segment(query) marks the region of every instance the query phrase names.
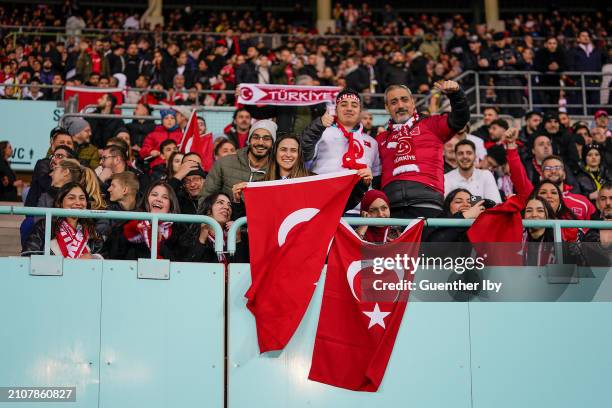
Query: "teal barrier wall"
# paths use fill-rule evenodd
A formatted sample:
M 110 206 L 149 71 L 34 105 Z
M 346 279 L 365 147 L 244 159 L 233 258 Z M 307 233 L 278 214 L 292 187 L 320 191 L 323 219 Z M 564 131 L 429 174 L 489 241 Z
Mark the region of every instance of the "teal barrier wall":
M 137 279 L 137 263 L 133 261 L 68 260 L 64 262 L 63 276 L 31 276 L 29 258 L 0 258 L 0 386 L 77 386 L 77 401 L 53 406 L 80 407 L 223 407 L 224 389 L 224 271 L 222 265 L 177 263 L 171 265 L 169 279 Z M 24 403 L 13 404 L 3 403 L 1 406 L 36 407 L 41 405 Z
M 259 355 L 256 340 L 254 319 L 245 306 L 244 294 L 250 283 L 249 265 L 230 265 L 229 307 L 228 404 L 231 408 L 244 406 L 271 407 L 376 407 L 399 406 L 426 408 L 451 407 L 556 407 L 607 407 L 612 399 L 608 381 L 612 376 L 612 326 L 610 322 L 612 303 L 543 303 L 519 302 L 495 303 L 483 298 L 464 303 L 435 303 L 419 301 L 419 297 L 411 297 L 382 386 L 377 393 L 356 393 L 307 380 L 321 300 L 324 280 L 320 280 L 309 308 L 298 330 L 282 353 Z M 593 278 L 580 278 L 578 283 L 560 287 L 561 299 L 576 299 L 586 290 L 591 296 L 612 290 L 612 279 L 605 275 L 609 268 L 592 268 Z M 495 268 L 490 270 L 489 278 L 499 277 L 501 281 L 508 282 L 513 274 L 519 272 L 521 285 L 548 285 L 543 268 Z
M 49 147 L 49 133 L 56 126 L 64 110 L 57 106 L 57 102 L 45 101 L 24 101 L 0 100 L 0 140 L 8 140 L 13 145 L 14 153 L 10 160 L 13 170 L 33 170 L 36 161 L 45 156 Z

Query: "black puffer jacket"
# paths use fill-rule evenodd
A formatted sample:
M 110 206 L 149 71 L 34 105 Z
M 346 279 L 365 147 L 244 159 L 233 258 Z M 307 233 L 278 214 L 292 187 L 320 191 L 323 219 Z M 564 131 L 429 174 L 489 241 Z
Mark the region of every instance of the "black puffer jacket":
M 45 249 L 44 243 L 45 229 L 45 219 L 37 221 L 34 226 L 24 245 L 21 255 L 24 256 L 43 254 Z M 87 243 L 91 254 L 101 254 L 104 242 L 102 238 L 95 236 L 97 237 L 90 237 Z M 55 239 L 52 230 L 51 240 Z M 58 254 L 54 254 L 52 250 L 51 255 L 60 255 Z

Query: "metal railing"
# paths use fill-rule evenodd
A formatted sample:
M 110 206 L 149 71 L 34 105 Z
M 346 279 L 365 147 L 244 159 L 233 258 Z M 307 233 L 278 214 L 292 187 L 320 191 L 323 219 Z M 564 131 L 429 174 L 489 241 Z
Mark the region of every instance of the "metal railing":
M 225 32 L 189 31 L 175 31 L 169 30 L 161 31 L 138 29 L 140 30 L 120 28 L 114 29 L 84 28 L 77 34 L 67 32 L 65 27 L 55 27 L 51 26 L 35 27 L 8 25 L 0 25 L 0 29 L 14 30 L 7 35 L 14 38 L 15 46 L 18 36 L 55 36 L 59 38 L 90 37 L 103 37 L 115 34 L 122 34 L 128 36 L 149 36 L 162 42 L 167 39 L 180 37 L 184 38 L 207 37 L 213 40 L 225 38 Z M 287 33 L 273 33 L 237 32 L 241 40 L 257 39 L 265 44 L 269 48 L 276 48 L 286 42 L 294 40 L 310 41 L 327 40 L 352 41 L 359 44 L 360 49 L 363 50 L 368 42 L 375 41 L 390 41 L 398 43 L 411 43 L 420 38 L 419 36 L 391 35 L 370 35 L 366 36 L 351 34 L 332 34 L 326 35 L 303 32 Z M 571 37 L 564 40 L 565 45 L 573 45 L 577 39 Z M 608 43 L 612 40 L 612 36 L 603 38 L 595 38 L 594 40 Z M 534 44 L 540 44 L 545 41 L 545 38 L 534 37 Z M 434 41 L 443 46 L 446 41 L 441 38 L 435 38 Z M 513 37 L 513 41 L 522 41 L 523 37 Z
M 527 228 L 553 228 L 555 241 L 559 243 L 563 241 L 562 236 L 561 228 L 575 228 L 612 229 L 612 222 L 606 221 L 553 220 L 522 220 L 523 226 Z M 415 220 L 409 219 L 385 218 L 369 218 L 347 217 L 342 220 L 353 226 L 408 226 Z M 470 227 L 475 220 L 472 219 L 436 218 L 425 219 L 426 226 L 433 227 Z M 247 217 L 241 217 L 232 224 L 228 232 L 227 239 L 227 250 L 232 256 L 236 250 L 236 238 L 238 230 L 247 224 Z
M 70 217 L 100 219 L 127 220 L 146 220 L 151 222 L 152 226 L 152 237 L 158 237 L 158 221 L 166 221 L 182 223 L 192 223 L 207 224 L 213 228 L 215 236 L 215 251 L 219 254 L 224 253 L 223 231 L 219 223 L 209 216 L 199 215 L 177 214 L 170 214 L 139 212 L 106 211 L 104 210 L 78 210 L 54 208 L 26 207 L 10 206 L 0 206 L 0 214 L 5 214 L 31 216 L 45 216 L 44 255 L 50 255 L 51 228 L 52 217 Z M 151 239 L 151 259 L 157 259 L 158 243 L 156 239 Z
M 247 217 L 242 217 L 233 222 L 227 234 L 227 251 L 224 250 L 223 232 L 219 223 L 211 217 L 203 215 L 173 214 L 164 214 L 141 212 L 133 212 L 94 210 L 77 210 L 53 208 L 6 206 L 0 206 L 0 214 L 10 215 L 45 216 L 45 255 L 50 255 L 51 227 L 51 217 L 70 217 L 100 219 L 129 220 L 147 220 L 152 222 L 152 236 L 158 236 L 158 221 L 167 221 L 185 223 L 207 224 L 213 228 L 215 235 L 215 251 L 220 254 L 226 252 L 233 256 L 236 250 L 236 240 L 238 231 L 247 225 Z M 612 222 L 606 221 L 550 220 L 523 220 L 522 223 L 525 228 L 553 228 L 555 242 L 562 242 L 562 228 L 612 229 Z M 369 218 L 347 217 L 342 220 L 353 226 L 407 226 L 415 220 L 409 219 L 385 218 Z M 435 218 L 425 219 L 426 226 L 433 227 L 470 227 L 474 221 L 473 219 Z M 151 259 L 156 259 L 157 253 L 157 240 L 152 240 L 151 251 Z

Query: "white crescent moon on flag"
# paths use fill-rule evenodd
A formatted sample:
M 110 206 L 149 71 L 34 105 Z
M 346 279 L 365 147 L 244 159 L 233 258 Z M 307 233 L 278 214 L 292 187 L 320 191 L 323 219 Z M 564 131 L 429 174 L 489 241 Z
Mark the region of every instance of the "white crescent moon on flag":
M 346 276 L 347 274 L 347 280 L 352 293 L 354 297 L 358 302 L 360 300 L 359 299 L 356 294 L 354 288 L 354 279 L 357 274 L 361 271 L 362 267 L 362 261 L 358 260 L 352 262 L 351 263 L 347 269 Z
M 279 228 L 278 233 L 278 243 L 279 247 L 285 243 L 287 236 L 291 230 L 298 224 L 311 220 L 314 216 L 320 212 L 320 210 L 316 208 L 302 208 L 304 209 L 297 210 L 290 214 L 284 219 Z

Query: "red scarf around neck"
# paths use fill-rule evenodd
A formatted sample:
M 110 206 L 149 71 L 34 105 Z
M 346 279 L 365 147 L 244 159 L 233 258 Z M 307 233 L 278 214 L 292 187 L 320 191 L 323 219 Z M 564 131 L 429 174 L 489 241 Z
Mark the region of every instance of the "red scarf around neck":
M 123 232 L 125 237 L 129 242 L 136 243 L 145 243 L 149 249 L 151 248 L 152 236 L 152 227 L 150 221 L 140 220 L 131 220 L 124 225 Z M 172 222 L 159 222 L 159 229 L 158 244 L 169 238 L 172 234 Z M 162 259 L 158 252 L 157 258 Z
M 348 140 L 348 149 L 344 154 L 342 158 L 342 166 L 348 169 L 357 170 L 368 167 L 366 165 L 356 161 L 360 158 L 364 156 L 364 150 L 360 143 L 354 139 L 354 133 L 347 131 L 343 125 L 336 118 L 335 122 L 338 128 Z
M 83 254 L 88 254 L 89 250 L 87 246 L 89 235 L 88 231 L 78 224 L 76 229 L 71 226 L 64 218 L 60 223 L 58 230 L 56 233 L 56 240 L 63 257 L 74 259 L 78 258 Z

